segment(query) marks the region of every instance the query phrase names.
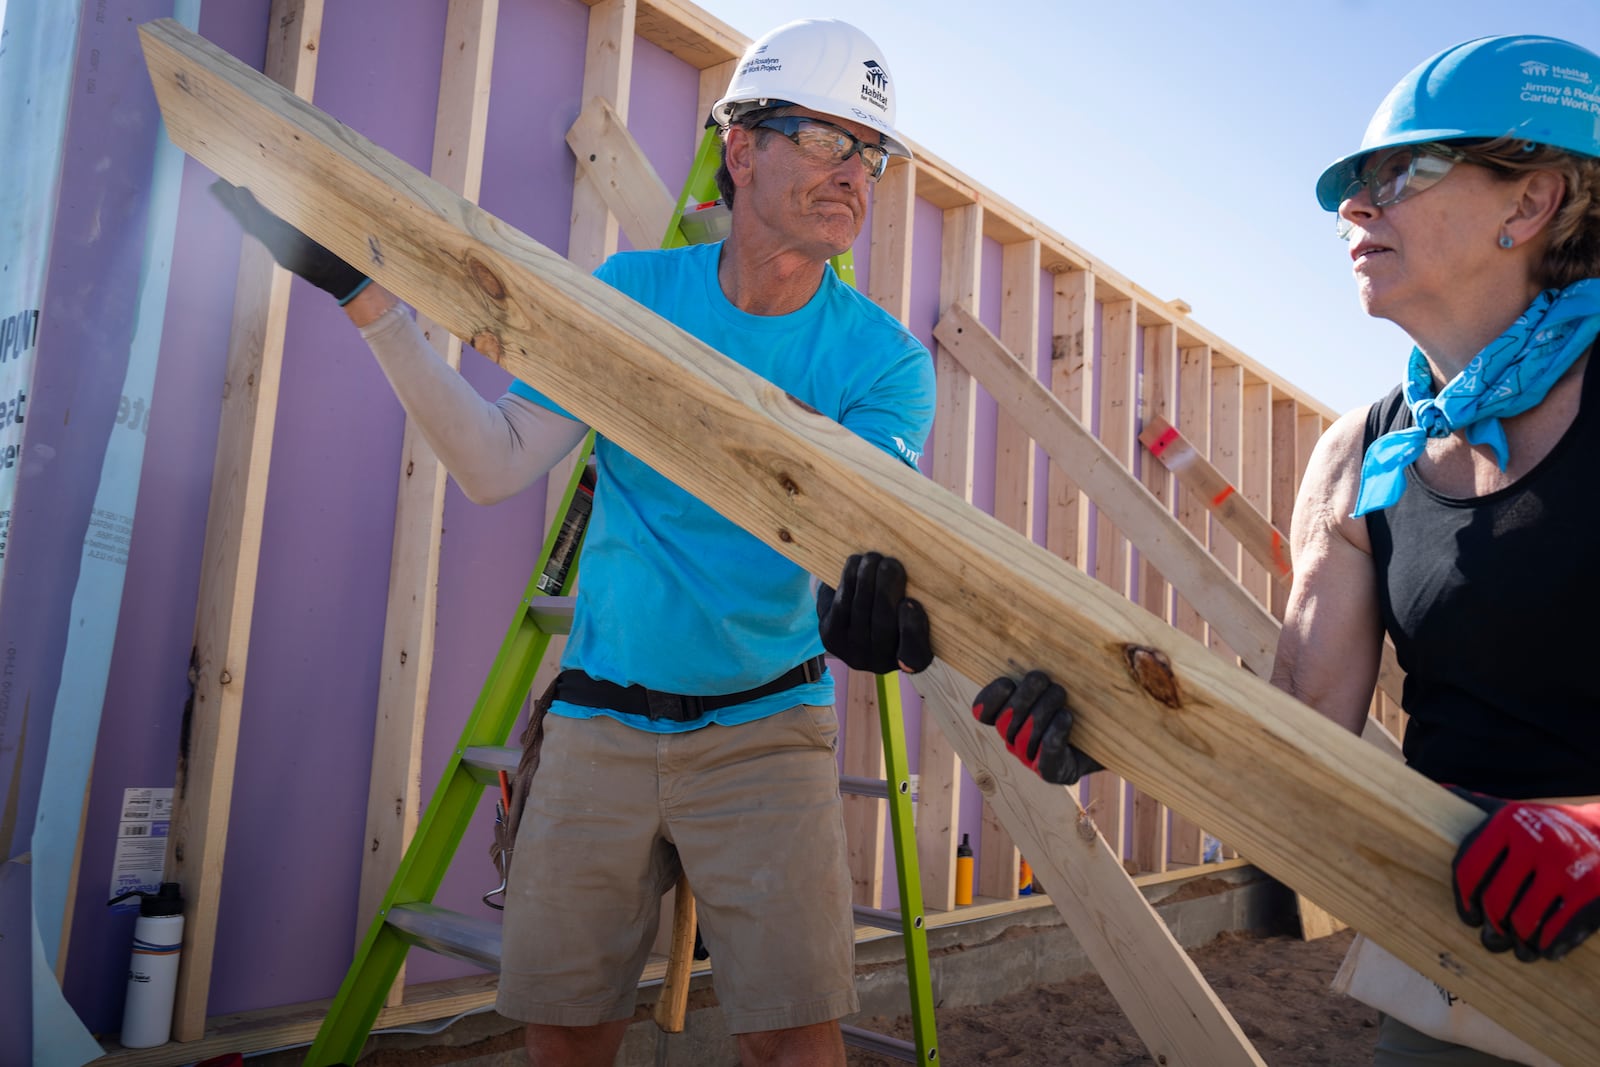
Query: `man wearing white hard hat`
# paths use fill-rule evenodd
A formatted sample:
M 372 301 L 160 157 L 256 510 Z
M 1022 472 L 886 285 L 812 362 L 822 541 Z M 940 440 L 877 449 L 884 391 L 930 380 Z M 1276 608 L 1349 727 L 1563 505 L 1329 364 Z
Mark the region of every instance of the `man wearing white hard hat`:
M 834 688 L 822 651 L 862 670 L 922 669 L 931 660 L 926 616 L 904 596 L 904 570 L 874 554 L 852 558 L 837 586 L 814 589 L 802 570 L 601 436 L 595 447 L 598 474 L 572 630 L 546 718 L 538 773 L 530 780 L 507 889 L 498 1011 L 526 1023 L 530 1063 L 563 1066 L 612 1064 L 634 1010 L 635 990 L 658 926 L 661 895 L 684 873 L 693 888 L 721 1009 L 746 1064 L 844 1064 L 838 1019 L 855 1011 L 852 896 L 837 778 Z M 869 190 L 894 156 L 911 156 L 894 130 L 894 84 L 880 50 L 858 29 L 836 20 L 802 20 L 775 29 L 750 46 L 713 114 L 725 141 L 718 183 L 732 216 L 724 242 L 612 256 L 595 275 L 914 468 L 932 423 L 935 385 L 929 352 L 902 325 L 836 276 L 827 261 L 850 248 L 862 229 Z M 337 297 L 372 348 L 399 399 L 470 500 L 490 504 L 529 487 L 580 442 L 587 428 L 522 381 L 490 403 L 436 355 L 403 305 L 356 270 L 262 210 L 246 191 L 218 185 L 219 198 L 283 265 Z

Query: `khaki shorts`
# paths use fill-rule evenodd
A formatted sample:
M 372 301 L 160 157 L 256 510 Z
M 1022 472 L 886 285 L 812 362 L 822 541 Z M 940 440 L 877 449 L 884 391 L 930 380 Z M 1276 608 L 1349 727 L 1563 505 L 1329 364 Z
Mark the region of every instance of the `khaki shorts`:
M 836 759 L 837 721 L 832 707 L 800 706 L 752 723 L 659 735 L 633 729 L 605 716 L 584 720 L 547 716 L 542 755 L 519 830 L 506 898 L 498 1012 L 512 1019 L 551 1025 L 585 1026 L 628 1017 L 633 1011 L 637 985 L 659 925 L 661 895 L 675 884 L 682 864 L 695 895 L 701 933 L 711 956 L 717 996 L 732 1033 L 783 1029 L 833 1020 L 859 1009 L 854 989 L 854 927 Z

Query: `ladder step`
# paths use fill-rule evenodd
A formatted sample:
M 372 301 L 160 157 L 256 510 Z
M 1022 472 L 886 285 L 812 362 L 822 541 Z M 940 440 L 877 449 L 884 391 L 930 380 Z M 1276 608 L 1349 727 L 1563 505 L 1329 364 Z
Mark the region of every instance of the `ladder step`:
M 854 920 L 861 925 L 897 932 L 901 932 L 903 928 L 902 914 L 897 911 L 882 910 L 862 905 L 853 905 Z M 922 922 L 918 919 L 913 925 L 920 927 Z
M 850 775 L 841 775 L 839 780 L 841 792 L 851 795 L 884 799 L 890 799 L 889 784 L 887 780 Z M 919 775 L 910 775 L 908 781 L 908 795 L 915 799 L 919 791 Z
M 396 904 L 386 917 L 387 924 L 392 927 L 409 943 L 436 953 L 479 965 L 492 971 L 498 971 L 500 965 L 502 929 L 499 922 L 469 916 L 426 903 Z
M 547 634 L 566 634 L 570 632 L 573 615 L 575 596 L 535 596 L 528 600 L 528 613 L 537 628 Z
M 498 784 L 498 772 L 504 771 L 508 775 L 514 774 L 519 763 L 521 752 L 520 748 L 512 746 L 470 746 L 462 750 L 461 763 L 468 768 L 474 779 L 489 784 Z
M 848 1025 L 841 1025 L 844 1044 L 869 1051 L 890 1058 L 908 1062 L 919 1062 L 919 1058 L 915 1045 L 911 1042 L 875 1032 Z

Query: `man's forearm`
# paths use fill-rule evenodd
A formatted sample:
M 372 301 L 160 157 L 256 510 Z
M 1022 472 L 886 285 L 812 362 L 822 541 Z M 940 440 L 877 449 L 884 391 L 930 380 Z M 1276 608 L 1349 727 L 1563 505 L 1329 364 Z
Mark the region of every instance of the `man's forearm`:
M 585 426 L 509 393 L 493 403 L 482 396 L 438 355 L 404 306 L 377 285 L 371 285 L 344 308 L 358 326 L 401 403 L 467 497 L 477 503 L 496 503 L 531 485 L 582 440 Z

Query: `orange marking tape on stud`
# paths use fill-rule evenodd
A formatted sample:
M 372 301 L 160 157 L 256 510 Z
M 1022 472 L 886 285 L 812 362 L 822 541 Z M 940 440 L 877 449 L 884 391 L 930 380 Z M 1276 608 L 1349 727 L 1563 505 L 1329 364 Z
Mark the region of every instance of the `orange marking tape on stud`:
M 1281 574 L 1287 576 L 1292 573 L 1292 567 L 1284 552 L 1284 543 L 1282 535 L 1277 529 L 1273 527 L 1271 542 L 1273 556 L 1277 563 Z
M 1212 499 L 1210 505 L 1213 509 L 1219 507 L 1235 490 L 1232 485 L 1227 485 L 1224 489 L 1215 495 Z
M 1179 436 L 1177 429 L 1169 426 L 1167 430 L 1154 440 L 1148 447 L 1153 454 L 1159 457 Z

